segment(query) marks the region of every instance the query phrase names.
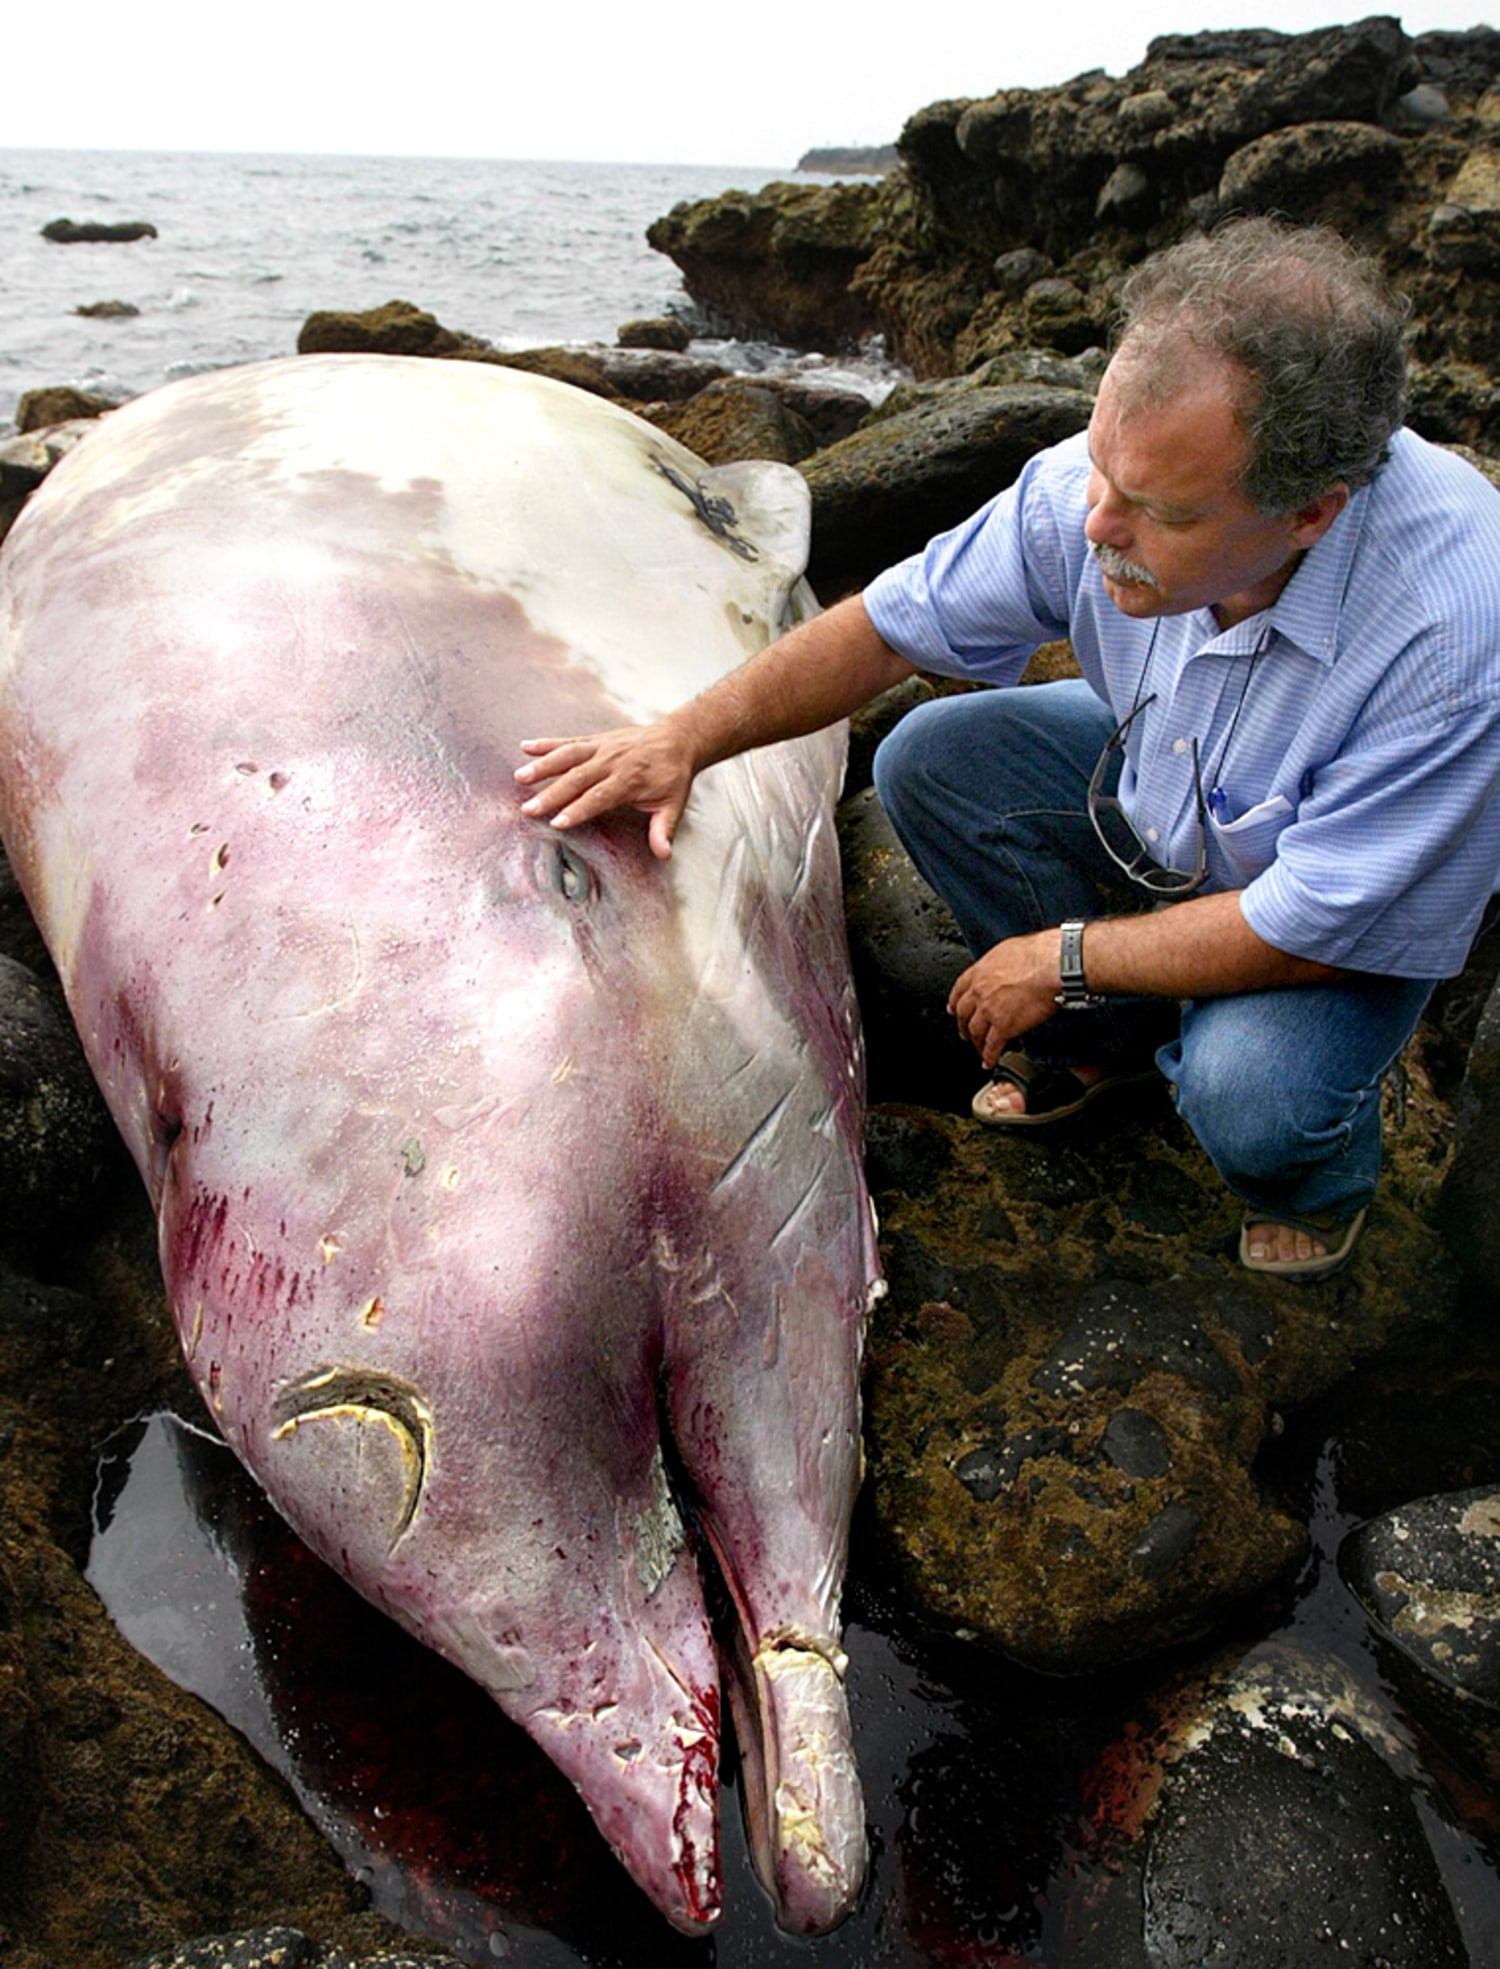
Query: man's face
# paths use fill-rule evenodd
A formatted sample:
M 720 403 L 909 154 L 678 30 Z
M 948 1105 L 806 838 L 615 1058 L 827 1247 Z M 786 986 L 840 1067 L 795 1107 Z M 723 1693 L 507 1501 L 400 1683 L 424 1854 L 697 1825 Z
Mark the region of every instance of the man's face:
M 1234 411 L 1245 381 L 1235 365 L 1205 358 L 1185 365 L 1181 385 L 1164 405 L 1138 401 L 1118 355 L 1102 382 L 1089 432 L 1091 462 L 1085 534 L 1097 553 L 1109 599 L 1126 615 L 1146 618 L 1212 606 L 1224 628 L 1271 604 L 1289 577 L 1299 554 L 1326 530 L 1345 500 L 1342 490 L 1293 516 L 1268 516 L 1253 506 L 1237 484 L 1248 453 L 1248 438 Z

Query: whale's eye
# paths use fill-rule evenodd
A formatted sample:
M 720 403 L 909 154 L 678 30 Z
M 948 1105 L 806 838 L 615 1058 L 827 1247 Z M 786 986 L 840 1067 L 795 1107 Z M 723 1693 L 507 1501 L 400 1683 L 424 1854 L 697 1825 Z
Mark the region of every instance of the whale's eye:
M 558 843 L 555 850 L 554 881 L 558 893 L 569 903 L 578 906 L 587 902 L 592 892 L 592 878 L 586 863 L 566 845 Z

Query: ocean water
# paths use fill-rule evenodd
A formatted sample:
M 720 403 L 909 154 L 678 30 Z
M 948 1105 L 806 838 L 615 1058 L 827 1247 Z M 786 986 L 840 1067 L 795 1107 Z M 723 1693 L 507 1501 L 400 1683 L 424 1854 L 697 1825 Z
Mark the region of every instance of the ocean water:
M 22 391 L 61 382 L 125 397 L 198 370 L 293 353 L 300 324 L 316 308 L 364 309 L 400 297 L 503 349 L 612 340 L 622 321 L 690 307 L 675 265 L 646 246 L 645 226 L 678 202 L 796 175 L 768 168 L 125 152 L 0 150 L 0 415 L 7 429 Z M 754 370 L 794 360 L 874 393 L 889 375 L 875 353 L 851 365 L 707 337 L 698 346 L 738 369 Z M 149 220 L 160 236 L 130 243 L 55 244 L 40 229 L 57 217 L 110 222 Z M 103 300 L 129 301 L 140 315 L 118 320 L 82 318 L 75 308 Z

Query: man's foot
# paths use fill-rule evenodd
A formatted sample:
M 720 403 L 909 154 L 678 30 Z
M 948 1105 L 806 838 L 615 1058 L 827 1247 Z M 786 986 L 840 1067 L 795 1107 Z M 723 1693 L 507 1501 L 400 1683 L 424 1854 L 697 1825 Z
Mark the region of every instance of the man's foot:
M 1363 1209 L 1350 1219 L 1247 1217 L 1241 1229 L 1240 1262 L 1250 1270 L 1297 1280 L 1308 1280 L 1330 1276 L 1349 1261 L 1367 1214 Z
M 998 1128 L 1020 1128 L 1040 1126 L 1067 1118 L 1110 1089 L 1151 1078 L 1155 1069 L 1149 1066 L 1107 1068 L 1099 1064 L 1059 1067 L 1035 1062 L 1020 1052 L 1004 1054 L 991 1070 L 992 1078 L 974 1096 L 971 1113 L 984 1124 Z

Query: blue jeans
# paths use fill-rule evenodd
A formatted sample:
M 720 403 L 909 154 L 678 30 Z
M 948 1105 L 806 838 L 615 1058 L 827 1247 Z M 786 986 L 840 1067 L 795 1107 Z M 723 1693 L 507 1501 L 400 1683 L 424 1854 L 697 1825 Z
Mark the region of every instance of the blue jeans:
M 1435 981 L 1352 974 L 1327 984 L 1185 1001 L 1119 997 L 1100 1011 L 1059 1013 L 1024 1036 L 1029 1056 L 1056 1065 L 1114 1062 L 1153 1052 L 1179 1108 L 1228 1186 L 1255 1211 L 1271 1216 L 1350 1217 L 1368 1203 L 1376 1187 L 1380 1158 L 1380 1083 L 1409 1039 Z M 1082 918 L 1140 910 L 1152 900 L 1114 866 L 1099 843 L 1086 811 L 1086 786 L 1116 721 L 1086 683 L 1069 681 L 936 699 L 907 715 L 879 747 L 874 767 L 879 797 L 918 870 L 950 907 L 975 957 L 1002 940 Z

